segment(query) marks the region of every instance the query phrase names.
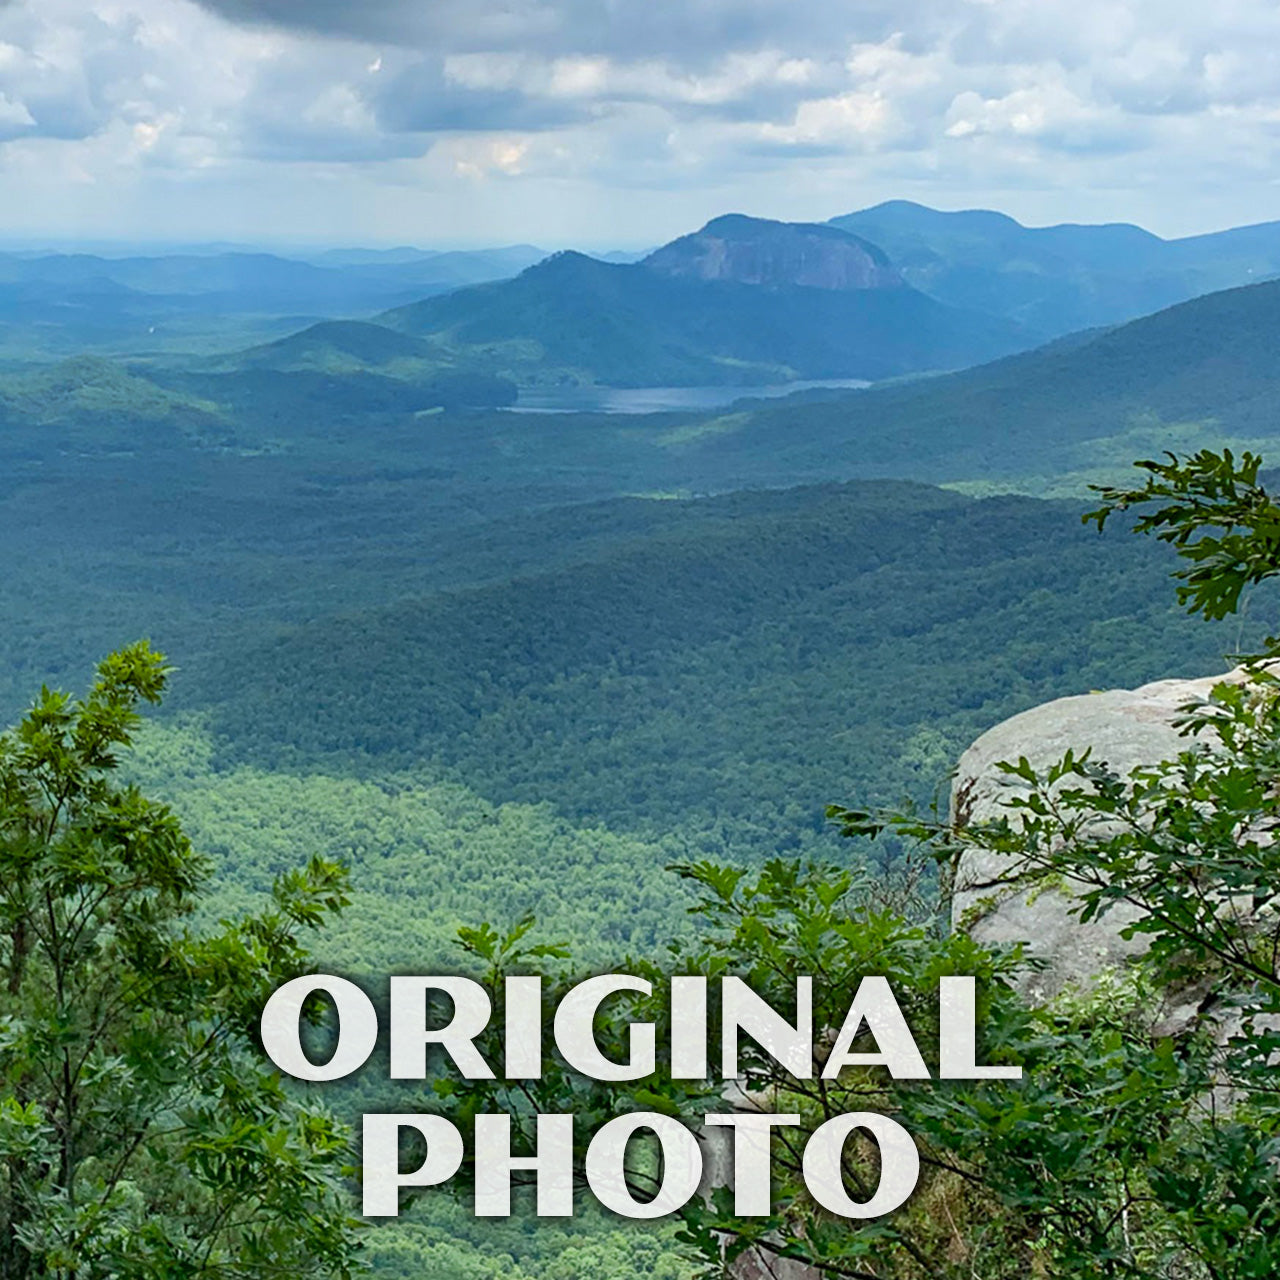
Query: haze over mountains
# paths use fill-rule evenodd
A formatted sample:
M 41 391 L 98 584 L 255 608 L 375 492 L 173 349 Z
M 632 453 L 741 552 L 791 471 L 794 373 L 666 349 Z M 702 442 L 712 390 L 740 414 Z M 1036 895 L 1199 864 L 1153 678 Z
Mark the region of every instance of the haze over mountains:
M 167 357 L 262 344 L 243 357 L 245 368 L 380 373 L 419 382 L 458 372 L 502 378 L 527 386 L 759 385 L 809 379 L 871 379 L 960 368 L 1031 347 L 1073 331 L 1122 322 L 1205 293 L 1280 274 L 1280 222 L 1169 241 L 1130 225 L 1027 227 L 991 211 L 942 212 L 899 200 L 820 223 L 784 223 L 727 214 L 635 261 L 606 261 L 567 251 L 550 257 L 529 246 L 465 253 L 439 253 L 415 249 L 329 251 L 306 260 L 239 251 L 162 257 L 0 254 L 0 354 L 33 359 L 83 351 Z M 349 326 L 277 348 L 270 343 L 301 331 L 309 317 L 372 324 L 361 337 Z M 428 344 L 410 352 L 388 329 Z
M 32 358 L 91 347 L 131 353 L 169 349 L 200 349 L 210 342 L 235 342 L 235 335 L 294 330 L 305 317 L 367 314 L 401 302 L 515 273 L 546 255 L 530 245 L 469 252 L 432 252 L 421 250 L 333 251 L 310 261 L 241 250 L 121 257 L 81 254 L 0 253 L 0 349 Z
M 1072 494 L 1137 457 L 1211 438 L 1248 448 L 1280 436 L 1273 410 L 1280 391 L 1280 281 L 1208 294 L 1120 326 L 1073 335 L 1037 349 L 934 377 L 736 405 L 716 411 L 683 411 L 625 422 L 593 415 L 552 415 L 535 420 L 482 411 L 509 404 L 517 394 L 508 366 L 439 339 L 358 321 L 325 322 L 237 356 L 166 365 L 86 360 L 32 367 L 0 381 L 0 420 L 10 440 L 41 456 L 56 448 L 278 448 L 326 437 L 369 444 L 387 431 L 414 440 L 438 466 L 486 467 L 490 476 L 518 487 L 554 471 L 562 485 L 591 498 L 618 491 L 714 492 L 743 485 L 777 485 L 835 478 L 907 477 L 941 483 Z M 645 268 L 655 296 L 670 299 L 672 289 L 729 289 L 790 314 L 792 288 L 665 276 Z M 610 281 L 641 267 L 609 267 L 575 255 L 548 260 L 510 283 L 517 294 L 540 287 L 540 276 L 571 271 Z M 850 291 L 805 287 L 806 298 L 875 299 L 878 306 L 916 305 L 924 296 L 882 274 L 876 288 Z M 757 324 L 729 330 L 753 341 L 787 343 L 813 331 L 798 320 L 792 334 Z M 615 333 L 583 322 L 571 334 L 608 352 Z M 687 346 L 653 351 L 686 372 L 695 367 Z M 467 303 L 506 287 L 493 285 L 451 295 Z M 678 261 L 696 264 L 708 245 L 696 241 Z M 464 418 L 421 416 L 470 406 Z M 635 314 L 620 303 L 620 327 Z M 814 306 L 802 320 L 829 315 Z
M 573 252 L 558 253 L 509 278 L 432 296 L 378 315 L 363 337 L 314 334 L 300 345 L 245 353 L 244 360 L 255 367 L 338 369 L 350 365 L 356 345 L 365 370 L 410 376 L 403 342 L 377 332 L 388 328 L 428 343 L 416 357 L 439 369 L 481 372 L 533 387 L 601 384 L 618 387 L 764 384 L 817 379 L 880 379 L 971 366 L 1080 329 L 1121 322 L 1216 289 L 1253 282 L 1280 272 L 1280 223 L 1169 242 L 1128 225 L 1027 228 L 1001 214 L 981 211 L 946 213 L 896 201 L 822 224 L 784 223 L 727 214 L 631 263 L 606 262 Z
M 1004 214 L 983 210 L 944 212 L 906 201 L 894 201 L 830 220 L 830 224 L 866 237 L 884 250 L 907 282 L 942 301 L 986 311 L 1018 322 L 1045 338 L 1084 328 L 1117 323 L 1205 293 L 1265 279 L 1280 273 L 1280 221 L 1168 241 L 1132 224 L 1025 226 Z

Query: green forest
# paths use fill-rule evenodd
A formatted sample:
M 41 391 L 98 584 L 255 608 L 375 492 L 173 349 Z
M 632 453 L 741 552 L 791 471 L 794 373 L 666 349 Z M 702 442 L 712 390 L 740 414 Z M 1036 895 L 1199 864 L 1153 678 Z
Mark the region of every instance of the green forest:
M 1277 283 L 1193 297 L 1195 280 L 1241 285 L 1256 263 L 1236 246 L 1221 259 L 1179 258 L 1152 286 L 1176 306 L 1138 320 L 1106 310 L 1126 249 L 1043 280 L 1038 316 L 1063 289 L 1105 324 L 974 368 L 936 372 L 975 353 L 902 353 L 911 314 L 948 318 L 922 291 L 851 308 L 894 315 L 875 372 L 911 373 L 861 390 L 814 387 L 777 400 L 750 399 L 751 368 L 737 403 L 648 414 L 517 412 L 520 392 L 561 378 L 622 383 L 639 346 L 676 382 L 706 370 L 706 316 L 679 343 L 661 334 L 661 309 L 686 291 L 714 310 L 757 287 L 644 281 L 615 334 L 543 290 L 568 271 L 625 293 L 642 268 L 557 260 L 497 284 L 532 259 L 358 266 L 119 259 L 119 309 L 64 300 L 61 259 L 9 262 L 24 289 L 49 289 L 47 330 L 7 321 L 0 394 L 0 725 L 0 989 L 0 1280 L 197 1280 L 372 1273 L 390 1280 L 687 1280 L 714 1264 L 719 1232 L 843 1276 L 1255 1280 L 1275 1275 L 1274 1112 L 1244 1049 L 1229 1065 L 1249 1101 L 1239 1120 L 1205 1128 L 1195 1111 L 1216 1066 L 1205 1044 L 1153 1046 L 1140 1017 L 1143 998 L 1202 960 L 1260 1020 L 1275 1010 L 1252 942 L 1203 919 L 1102 997 L 1036 1013 L 1014 999 L 1021 954 L 985 952 L 938 926 L 952 848 L 945 820 L 950 775 L 964 747 L 1006 717 L 1064 695 L 1221 672 L 1280 632 L 1273 503 L 1252 453 L 1276 457 Z M 389 973 L 545 968 L 548 982 L 619 966 L 761 969 L 831 963 L 845 977 L 873 964 L 988 978 L 1001 1060 L 1026 1062 L 1030 1083 L 1002 1129 L 1000 1096 L 957 1090 L 944 1106 L 860 1076 L 840 1086 L 914 1118 L 936 1167 L 911 1214 L 855 1233 L 812 1210 L 791 1173 L 764 1234 L 719 1203 L 653 1226 L 626 1223 L 584 1201 L 573 1221 L 476 1221 L 464 1196 L 429 1195 L 378 1227 L 357 1221 L 351 1129 L 363 1111 L 503 1104 L 445 1081 L 411 1099 L 376 1070 L 315 1092 L 285 1084 L 265 1066 L 253 1021 L 274 984 L 316 968 L 350 975 L 376 992 Z M 1218 705 L 1236 751 L 1225 773 L 1188 763 L 1127 798 L 1136 822 L 1269 819 L 1273 698 Z M 968 334 L 984 355 L 1006 350 L 1026 301 L 986 246 L 991 326 Z M 1220 875 L 1224 893 L 1262 896 L 1274 854 L 1234 860 L 1166 864 L 1172 886 Z M 1074 842 L 1065 847 L 1106 882 L 1151 851 Z M 612 1090 L 588 1100 L 602 1114 L 658 1103 L 677 1115 L 705 1098 Z M 911 228 L 912 288 L 953 287 L 975 263 L 940 271 Z M 1158 487 L 1130 492 L 1133 459 L 1213 448 L 1199 463 L 1140 473 Z M 785 305 L 819 328 L 851 307 L 795 289 Z M 1069 869 L 1048 828 L 1030 828 L 1046 884 Z M 141 297 L 177 278 L 194 291 L 149 317 Z M 735 336 L 756 344 L 770 298 L 755 292 Z M 1082 522 L 1094 485 L 1111 486 L 1105 533 Z M 554 362 L 524 343 L 542 317 L 563 349 Z M 795 1098 L 809 1125 L 834 1104 Z M 1150 501 L 1172 504 L 1172 523 L 1149 522 Z M 1035 1158 L 1062 1156 L 1033 1187 Z M 786 1087 L 753 1059 L 761 1088 Z
M 0 746 L 6 1014 L 0 1023 L 3 1261 L 5 1276 L 279 1275 L 536 1277 L 713 1275 L 744 1254 L 802 1260 L 820 1274 L 880 1277 L 1066 1275 L 1085 1277 L 1263 1277 L 1278 1262 L 1275 1153 L 1280 1127 L 1271 1085 L 1280 989 L 1274 975 L 1274 843 L 1240 833 L 1273 819 L 1280 700 L 1273 670 L 1256 664 L 1250 684 L 1220 685 L 1195 716 L 1217 739 L 1124 779 L 1072 752 L 1042 775 L 1024 760 L 1004 766 L 1026 784 L 1022 818 L 958 828 L 942 812 L 828 804 L 821 816 L 847 844 L 840 857 L 752 855 L 748 830 L 714 850 L 696 820 L 686 823 L 680 846 L 565 819 L 558 804 L 487 803 L 471 788 L 401 772 L 309 768 L 228 761 L 205 711 L 143 725 L 142 708 L 161 703 L 174 670 L 143 641 L 105 658 L 82 699 L 45 689 Z M 873 969 L 905 993 L 914 1026 L 936 1011 L 936 974 L 977 975 L 985 986 L 986 1055 L 1021 1066 L 1019 1085 L 954 1080 L 937 1094 L 859 1066 L 808 1089 L 759 1046 L 746 1050 L 744 1085 L 808 1128 L 871 1104 L 913 1125 L 928 1176 L 901 1212 L 854 1229 L 807 1198 L 795 1146 L 776 1139 L 775 1209 L 766 1219 L 741 1217 L 727 1191 L 689 1200 L 676 1223 L 628 1225 L 585 1203 L 568 1224 L 519 1214 L 499 1224 L 467 1217 L 466 1197 L 424 1196 L 407 1215 L 375 1228 L 352 1217 L 350 1128 L 361 1111 L 403 1108 L 406 1086 L 382 1078 L 380 1057 L 343 1085 L 300 1089 L 265 1068 L 254 1041 L 257 1014 L 273 985 L 316 968 L 355 975 L 377 996 L 387 972 L 460 969 L 497 986 L 508 972 L 541 973 L 553 992 L 573 981 L 573 965 L 663 974 L 741 974 L 781 1008 L 797 972 L 825 976 L 817 1026 L 834 1026 L 852 981 Z M 1081 918 L 1140 902 L 1150 947 L 1130 968 L 1040 1007 L 1024 1005 L 1012 981 L 1029 962 L 1021 944 L 988 950 L 945 921 L 938 889 L 961 852 L 977 848 L 1018 854 L 1032 887 L 1079 881 Z M 1247 590 L 1280 574 L 1276 504 L 1258 483 L 1259 459 L 1203 452 L 1187 462 L 1149 463 L 1145 488 L 1108 490 L 1101 518 L 1161 500 L 1132 527 L 1173 546 L 1180 609 L 1216 622 L 1239 613 Z M 641 1108 L 695 1119 L 722 1100 L 715 1085 L 666 1078 L 587 1087 L 560 1068 L 529 1094 L 499 1082 L 466 1083 L 442 1072 L 414 1103 L 460 1117 L 501 1109 L 517 1117 L 519 1150 L 530 1150 L 529 1106 L 607 1116 Z M 1209 984 L 1236 1019 L 1195 1021 L 1179 1038 L 1152 1029 L 1152 1000 L 1177 1001 Z M 597 1035 L 615 1056 L 631 1019 L 672 1015 L 643 999 L 598 1015 Z M 844 1168 L 846 1185 L 867 1199 L 865 1151 Z M 310 1010 L 317 1051 L 335 1031 L 322 1005 Z M 1205 1094 L 1227 1088 L 1230 1105 L 1205 1107 Z M 632 1175 L 642 1189 L 653 1174 L 642 1158 Z M 680 832 L 674 807 L 653 823 Z M 948 498 L 941 510 L 986 505 Z

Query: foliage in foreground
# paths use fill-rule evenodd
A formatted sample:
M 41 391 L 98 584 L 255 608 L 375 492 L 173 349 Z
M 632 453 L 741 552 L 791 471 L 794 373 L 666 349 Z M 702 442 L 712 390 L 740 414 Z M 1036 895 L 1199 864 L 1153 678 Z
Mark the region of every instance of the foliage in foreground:
M 774 1217 L 738 1220 L 724 1195 L 688 1207 L 684 1242 L 714 1272 L 748 1247 L 805 1261 L 829 1274 L 885 1280 L 1046 1276 L 1148 1280 L 1260 1280 L 1280 1270 L 1280 1120 L 1271 1057 L 1280 1050 L 1275 899 L 1280 859 L 1270 842 L 1280 761 L 1280 704 L 1272 678 L 1262 672 L 1247 686 L 1224 686 L 1192 719 L 1213 731 L 1177 760 L 1121 779 L 1086 757 L 1071 756 L 1044 774 L 1014 763 L 1023 791 L 1008 820 L 977 829 L 836 810 L 846 833 L 864 835 L 885 826 L 924 843 L 945 869 L 966 846 L 1011 852 L 1044 888 L 1075 878 L 1081 919 L 1103 915 L 1119 900 L 1142 905 L 1146 955 L 1089 997 L 1029 1010 L 1014 990 L 1024 956 L 979 947 L 844 868 L 778 861 L 751 875 L 704 861 L 677 868 L 696 893 L 707 932 L 660 963 L 627 962 L 659 983 L 669 972 L 739 974 L 784 1010 L 796 973 L 814 974 L 830 1021 L 861 974 L 888 975 L 927 1049 L 938 975 L 978 974 L 983 989 L 984 1058 L 1023 1064 L 1021 1083 L 895 1082 L 862 1068 L 820 1089 L 795 1080 L 762 1055 L 744 1055 L 747 1088 L 805 1119 L 801 1131 L 782 1131 L 775 1156 Z M 306 964 L 297 935 L 345 900 L 342 873 L 323 862 L 278 883 L 273 908 L 201 936 L 193 928 L 206 874 L 169 811 L 111 780 L 117 751 L 131 738 L 138 702 L 158 699 L 165 679 L 160 659 L 141 646 L 108 659 L 84 703 L 46 692 L 0 751 L 0 1276 L 78 1278 L 349 1273 L 354 1244 L 342 1185 L 346 1135 L 328 1116 L 282 1092 L 254 1049 L 252 1027 L 265 993 Z M 919 1193 L 900 1215 L 854 1229 L 807 1200 L 795 1156 L 804 1134 L 833 1113 L 867 1109 L 895 1112 L 919 1141 L 925 1169 Z M 584 1134 L 618 1111 L 638 1107 L 694 1116 L 726 1104 L 705 1089 L 658 1079 L 636 1086 L 596 1086 L 554 1069 L 529 1097 L 439 1081 L 437 1092 L 447 1110 L 577 1111 Z M 1222 536 L 1223 511 L 1192 491 L 1202 473 L 1265 515 L 1255 476 L 1213 456 L 1159 474 L 1188 549 Z M 570 977 L 561 954 L 528 946 L 523 926 L 506 934 L 474 929 L 464 939 L 493 975 L 548 969 L 550 998 Z M 1249 537 L 1226 549 L 1254 582 L 1277 571 L 1276 557 Z M 620 1048 L 627 1018 L 663 1012 L 619 1000 L 600 1034 L 606 1051 Z M 868 1152 L 849 1145 L 849 1190 L 862 1197 L 876 1176 Z M 417 1239 L 409 1266 L 440 1270 L 439 1246 Z M 1196 996 L 1185 1029 L 1170 1028 L 1165 1006 Z M 409 1249 L 412 1231 L 385 1238 L 386 1253 Z M 1117 506 L 1155 494 L 1110 494 Z
M 269 908 L 202 933 L 191 925 L 209 874 L 170 810 L 117 781 L 112 774 L 139 721 L 138 704 L 159 702 L 168 675 L 161 656 L 140 643 L 106 658 L 82 702 L 45 689 L 20 725 L 0 738 L 0 1275 L 6 1280 L 184 1277 L 349 1276 L 357 1241 L 342 1180 L 349 1161 L 347 1131 L 323 1110 L 296 1100 L 267 1068 L 255 1044 L 257 1014 L 270 989 L 307 968 L 300 936 L 345 904 L 345 871 L 321 859 L 278 879 Z
M 1145 949 L 1126 969 L 1103 975 L 1092 992 L 1069 994 L 1042 1008 L 1027 1007 L 1014 988 L 1025 955 L 982 949 L 964 934 L 875 904 L 877 889 L 839 867 L 776 861 L 756 875 L 706 861 L 676 869 L 696 885 L 709 932 L 693 949 L 675 948 L 668 965 L 627 964 L 658 983 L 671 973 L 740 974 L 784 1011 L 793 999 L 796 974 L 815 975 L 817 1025 L 838 1025 L 849 993 L 865 973 L 888 976 L 917 1035 L 936 1024 L 936 981 L 943 973 L 977 974 L 984 992 L 985 1057 L 1023 1065 L 1020 1082 L 896 1082 L 877 1068 L 858 1068 L 820 1086 L 797 1080 L 766 1055 L 746 1051 L 743 1084 L 756 1101 L 803 1116 L 802 1128 L 775 1131 L 773 1218 L 736 1219 L 728 1194 L 691 1202 L 685 1211 L 685 1241 L 717 1275 L 749 1248 L 807 1263 L 825 1274 L 875 1280 L 1010 1280 L 1027 1275 L 1106 1280 L 1263 1280 L 1280 1272 L 1280 1094 L 1274 1077 L 1280 1046 L 1280 845 L 1273 843 L 1280 790 L 1280 681 L 1261 666 L 1243 683 L 1223 683 L 1187 714 L 1188 748 L 1175 759 L 1121 776 L 1074 752 L 1043 772 L 1023 760 L 1003 766 L 1021 786 L 1006 816 L 970 826 L 832 807 L 830 814 L 849 836 L 869 836 L 887 829 L 918 843 L 945 870 L 968 849 L 994 850 L 1011 857 L 1010 889 L 1051 890 L 1072 882 L 1074 911 L 1083 926 L 1125 902 L 1143 913 L 1127 932 L 1144 935 Z M 1165 496 L 1173 503 L 1139 528 L 1165 530 L 1192 568 L 1184 571 L 1183 603 L 1219 618 L 1237 606 L 1239 586 L 1280 573 L 1269 500 L 1257 484 L 1257 460 L 1202 454 L 1188 463 L 1144 464 L 1153 480 L 1146 489 L 1103 495 L 1113 508 Z M 895 1113 L 916 1137 L 924 1170 L 919 1190 L 901 1213 L 854 1228 L 815 1206 L 806 1196 L 798 1157 L 806 1135 L 831 1114 L 868 1109 Z M 536 1100 L 539 1110 L 666 1110 L 696 1119 L 714 1096 L 665 1078 L 599 1091 L 552 1072 Z M 543 958 L 487 928 L 465 934 L 465 943 L 489 960 L 495 980 L 512 967 L 538 968 Z M 849 1143 L 844 1170 L 851 1195 L 865 1199 L 877 1176 L 872 1154 Z M 486 1086 L 457 1089 L 461 1112 L 519 1103 Z M 616 1007 L 602 1037 L 607 1045 L 637 1013 L 662 1019 L 663 1009 L 634 1002 Z M 634 1175 L 641 1186 L 653 1172 L 639 1162 Z

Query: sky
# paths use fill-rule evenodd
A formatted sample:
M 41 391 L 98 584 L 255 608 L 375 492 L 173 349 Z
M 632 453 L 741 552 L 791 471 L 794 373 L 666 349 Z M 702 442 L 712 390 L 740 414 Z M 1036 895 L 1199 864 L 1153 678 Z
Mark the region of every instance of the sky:
M 0 0 L 0 238 L 10 242 L 98 241 L 455 246 L 520 243 L 601 250 L 656 245 L 729 210 L 791 220 L 821 220 L 896 197 L 944 208 L 996 207 L 1029 223 L 1132 221 L 1169 236 L 1280 218 L 1280 3 L 1258 0 L 466 0 Z

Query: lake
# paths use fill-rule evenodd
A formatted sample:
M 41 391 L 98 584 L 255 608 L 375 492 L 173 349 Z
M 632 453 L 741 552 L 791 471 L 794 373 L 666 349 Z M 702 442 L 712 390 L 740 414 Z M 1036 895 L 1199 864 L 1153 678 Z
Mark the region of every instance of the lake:
M 711 410 L 726 406 L 740 399 L 771 399 L 809 390 L 856 389 L 870 385 L 867 381 L 852 379 L 800 381 L 756 387 L 726 386 L 656 387 L 624 389 L 594 386 L 577 387 L 522 389 L 517 402 L 509 411 L 519 413 L 587 412 L 621 414 L 636 414 Z

